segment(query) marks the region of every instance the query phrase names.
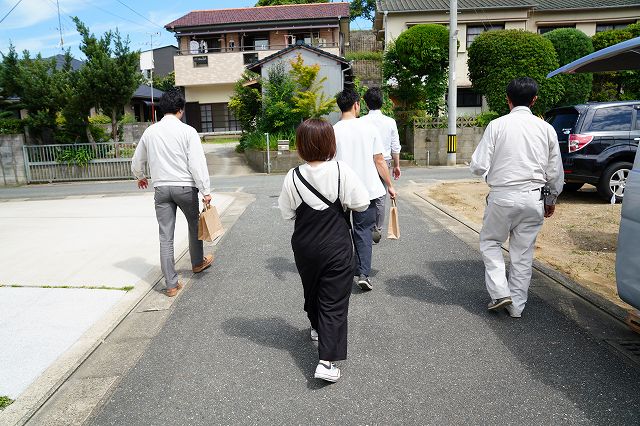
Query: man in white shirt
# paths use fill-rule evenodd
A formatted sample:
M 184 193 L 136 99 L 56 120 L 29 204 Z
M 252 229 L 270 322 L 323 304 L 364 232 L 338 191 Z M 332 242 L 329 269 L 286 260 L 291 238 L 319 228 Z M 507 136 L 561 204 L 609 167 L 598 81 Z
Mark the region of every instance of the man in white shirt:
M 401 149 L 396 121 L 394 119 L 383 114 L 380 110 L 383 104 L 383 94 L 380 88 L 374 87 L 368 89 L 363 97 L 369 110 L 368 114 L 361 118 L 366 121 L 377 129 L 381 137 L 383 148 L 383 155 L 389 170 L 393 159 L 393 165 L 392 174 L 394 179 L 398 180 L 401 174 L 400 167 L 400 160 L 399 156 Z M 376 223 L 373 235 L 373 241 L 376 245 L 381 240 L 383 225 L 384 225 L 386 209 L 385 204 L 386 198 L 386 194 L 376 200 Z
M 511 317 L 520 318 L 526 303 L 531 276 L 535 241 L 544 219 L 553 215 L 557 198 L 563 189 L 564 175 L 556 132 L 550 124 L 532 114 L 530 108 L 537 100 L 538 86 L 535 80 L 525 77 L 513 80 L 507 87 L 507 98 L 511 113 L 490 122 L 480 143 L 472 156 L 471 167 L 472 173 L 483 176 L 490 187 L 480 238 L 480 246 L 485 266 L 485 281 L 491 300 L 487 308 L 493 311 L 505 307 Z M 505 263 L 500 247 L 508 238 L 511 264 L 508 281 L 505 273 Z
M 375 225 L 376 209 L 375 201 L 386 193 L 382 182 L 386 183 L 391 198 L 396 198 L 396 192 L 392 185 L 387 165 L 384 159 L 381 138 L 376 129 L 357 117 L 360 111 L 359 96 L 353 89 L 346 89 L 337 95 L 337 103 L 342 113 L 341 120 L 333 126 L 336 138 L 336 159 L 347 163 L 356 173 L 368 190 L 370 203 L 368 208 L 362 212 L 353 211 L 352 215 L 354 244 L 357 252 L 357 264 L 356 277 L 358 286 L 363 290 L 369 290 L 373 288 L 369 277 L 371 269 L 372 245 L 372 233 Z
M 145 163 L 148 163 L 155 192 L 155 205 L 156 215 L 159 226 L 161 267 L 167 286 L 166 295 L 173 298 L 182 287 L 175 269 L 173 242 L 177 207 L 181 209 L 187 220 L 189 232 L 189 248 L 193 272 L 198 273 L 209 267 L 213 259 L 212 255 L 203 256 L 203 241 L 198 239 L 199 204 L 198 190 L 202 196 L 204 204 L 210 204 L 210 178 L 204 153 L 199 136 L 195 129 L 181 122 L 186 100 L 179 89 L 175 88 L 166 92 L 160 99 L 159 106 L 165 115 L 160 121 L 146 129 L 137 146 L 132 162 L 132 172 L 138 180 L 138 188 L 145 189 L 149 185 L 144 172 Z

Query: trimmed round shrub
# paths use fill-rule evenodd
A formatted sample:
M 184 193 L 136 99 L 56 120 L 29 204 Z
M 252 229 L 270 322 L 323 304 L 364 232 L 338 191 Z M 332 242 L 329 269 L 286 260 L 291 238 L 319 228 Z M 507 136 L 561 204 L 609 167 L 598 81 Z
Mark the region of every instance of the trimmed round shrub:
M 591 38 L 579 30 L 571 28 L 562 28 L 548 32 L 542 36 L 551 41 L 558 57 L 559 66 L 563 66 L 576 60 L 584 56 L 591 54 L 594 50 Z M 564 88 L 564 95 L 556 106 L 565 106 L 583 103 L 588 100 L 592 90 L 593 80 L 593 74 L 589 73 L 581 73 L 572 75 L 563 74 L 552 77 L 561 81 Z
M 477 37 L 468 50 L 469 77 L 475 89 L 486 97 L 490 109 L 502 115 L 509 112 L 508 104 L 506 98 L 506 88 L 509 82 L 515 78 L 522 77 L 531 77 L 538 82 L 540 89 L 538 94 L 539 98 L 533 108 L 534 114 L 542 114 L 557 104 L 563 93 L 562 82 L 557 79 L 547 79 L 546 75 L 558 67 L 557 55 L 551 42 L 540 35 L 520 30 L 502 30 L 486 32 Z
M 436 24 L 420 24 L 412 27 L 405 31 L 396 39 L 395 43 L 389 45 L 383 60 L 383 73 L 386 80 L 390 80 L 395 82 L 390 89 L 390 95 L 403 101 L 408 109 L 425 110 L 432 115 L 437 115 L 444 104 L 444 95 L 447 89 L 448 51 L 448 30 L 445 26 Z

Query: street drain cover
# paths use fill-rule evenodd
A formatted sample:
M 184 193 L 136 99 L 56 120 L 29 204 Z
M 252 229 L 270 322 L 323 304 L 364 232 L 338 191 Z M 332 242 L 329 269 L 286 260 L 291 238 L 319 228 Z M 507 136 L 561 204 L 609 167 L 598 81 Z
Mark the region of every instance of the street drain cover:
M 607 343 L 628 359 L 634 363 L 638 367 L 640 367 L 640 340 L 606 340 Z

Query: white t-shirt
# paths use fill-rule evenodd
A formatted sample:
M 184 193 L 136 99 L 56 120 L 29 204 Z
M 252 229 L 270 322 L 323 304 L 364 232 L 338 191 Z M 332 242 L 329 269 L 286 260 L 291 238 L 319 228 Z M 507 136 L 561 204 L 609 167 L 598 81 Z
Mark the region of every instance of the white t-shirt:
M 386 191 L 383 185 L 374 162 L 374 155 L 383 154 L 384 150 L 381 139 L 381 137 L 376 128 L 369 123 L 360 119 L 339 120 L 334 126 L 334 130 L 336 139 L 336 159 L 347 163 L 361 180 L 369 193 L 369 201 L 378 198 L 386 194 Z
M 316 210 L 323 210 L 330 207 L 319 199 L 295 176 L 295 187 L 293 177 L 295 172 L 292 168 L 286 175 L 278 202 L 283 218 L 293 220 L 296 216 L 295 210 L 302 202 L 298 190 L 307 205 Z M 328 161 L 313 167 L 306 163 L 300 166 L 300 172 L 307 181 L 311 185 L 331 202 L 336 200 L 338 193 L 338 167 L 335 161 Z M 370 203 L 366 189 L 358 177 L 350 167 L 344 163 L 340 161 L 340 196 L 343 207 L 358 211 L 365 211 Z
M 379 110 L 370 110 L 368 114 L 362 117 L 362 120 L 375 126 L 381 135 L 384 151 L 383 155 L 386 161 L 392 159 L 392 154 L 399 154 L 401 150 L 399 135 L 396 122 L 393 118 L 386 116 Z

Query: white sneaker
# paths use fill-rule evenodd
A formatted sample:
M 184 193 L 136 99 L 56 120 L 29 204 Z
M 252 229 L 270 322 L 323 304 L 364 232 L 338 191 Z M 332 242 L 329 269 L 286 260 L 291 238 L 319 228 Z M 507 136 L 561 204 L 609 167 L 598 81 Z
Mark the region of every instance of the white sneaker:
M 318 332 L 313 328 L 311 328 L 310 333 L 310 337 L 312 341 L 318 341 Z
M 513 306 L 514 305 L 506 305 L 505 308 L 510 316 L 510 317 L 515 318 L 521 318 L 521 312 L 517 312 Z
M 314 378 L 321 379 L 330 382 L 335 383 L 340 377 L 340 369 L 332 362 L 320 361 L 317 366 L 315 371 Z

